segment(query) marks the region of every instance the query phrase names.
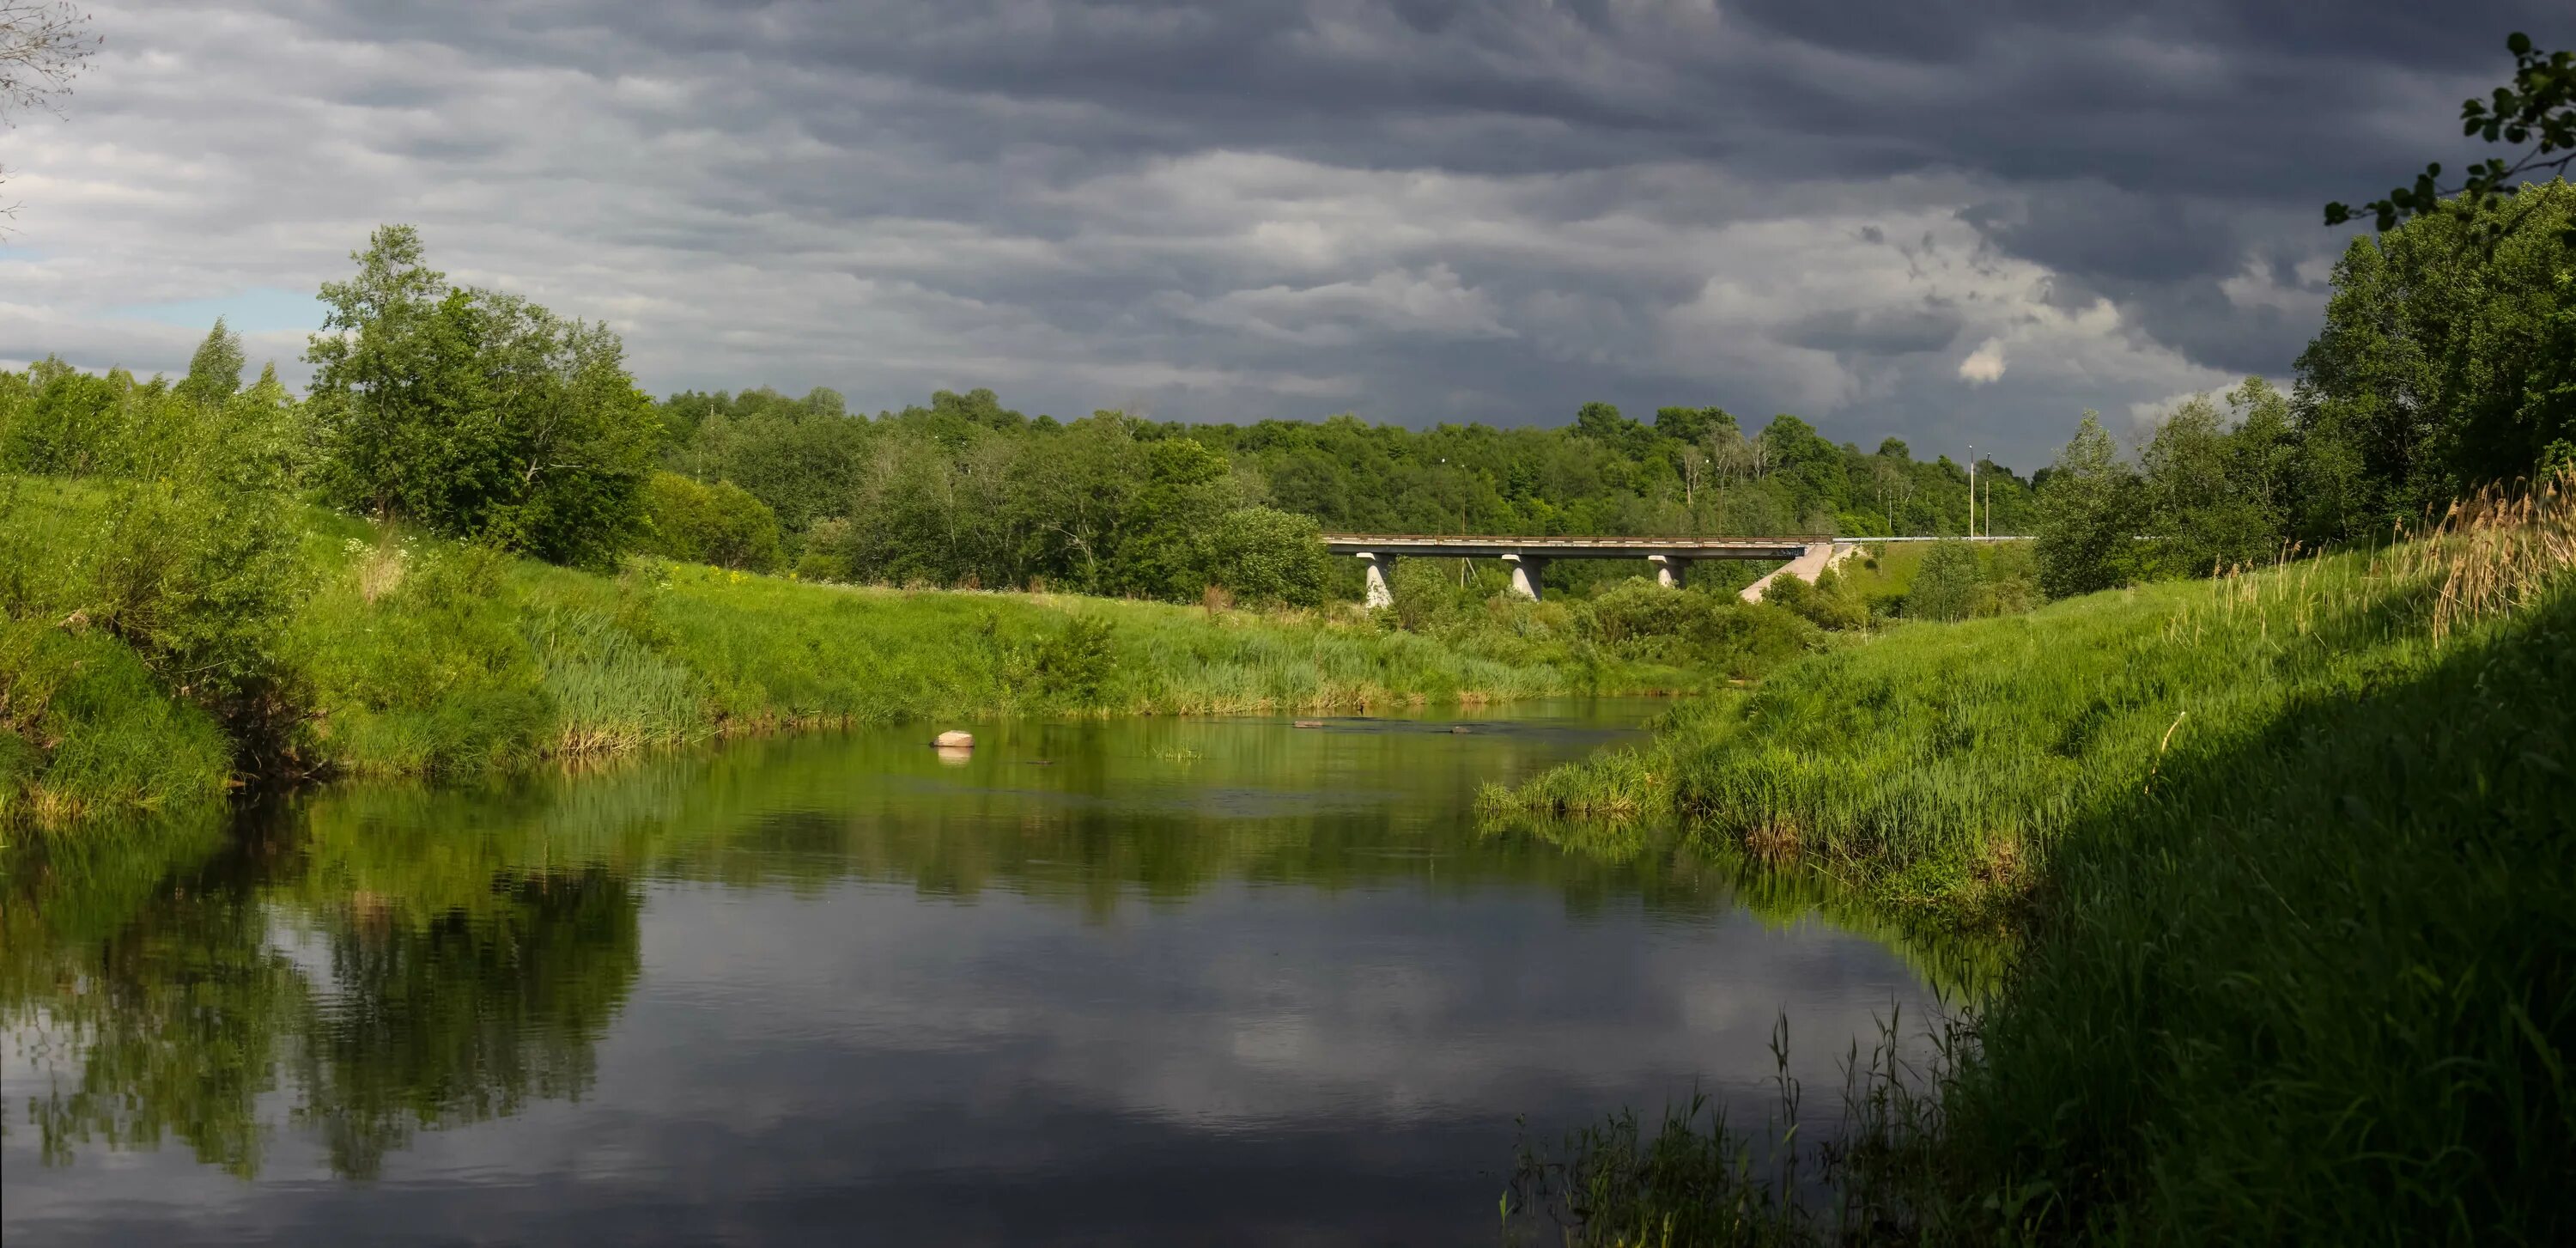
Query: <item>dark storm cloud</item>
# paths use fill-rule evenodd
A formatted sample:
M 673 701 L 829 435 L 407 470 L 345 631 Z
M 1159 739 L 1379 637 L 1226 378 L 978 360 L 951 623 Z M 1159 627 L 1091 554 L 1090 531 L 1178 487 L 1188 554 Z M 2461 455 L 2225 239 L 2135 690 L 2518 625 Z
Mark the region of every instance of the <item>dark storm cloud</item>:
M 181 363 L 185 335 L 110 323 L 98 309 L 313 286 L 376 220 L 418 220 L 449 267 L 619 324 L 649 385 L 836 384 L 866 408 L 898 404 L 935 385 L 992 384 L 1030 411 L 1133 402 L 1172 416 L 1309 416 L 1350 407 L 1383 419 L 1559 420 L 1585 397 L 1803 410 L 1842 438 L 1960 433 L 2034 463 L 2056 445 L 2075 404 L 2121 411 L 2253 371 L 2284 374 L 2313 325 L 2337 237 L 2314 224 L 2323 199 L 2365 197 L 2423 159 L 2458 156 L 2456 100 L 2500 77 L 2507 29 L 2563 44 L 2575 26 L 2560 3 L 2152 4 L 1244 0 L 1222 4 L 1016 0 L 862 4 L 556 0 L 452 6 L 357 0 L 104 8 L 110 43 L 68 126 L 13 132 L 27 251 L 1 257 L 0 357 L 121 342 L 126 364 Z

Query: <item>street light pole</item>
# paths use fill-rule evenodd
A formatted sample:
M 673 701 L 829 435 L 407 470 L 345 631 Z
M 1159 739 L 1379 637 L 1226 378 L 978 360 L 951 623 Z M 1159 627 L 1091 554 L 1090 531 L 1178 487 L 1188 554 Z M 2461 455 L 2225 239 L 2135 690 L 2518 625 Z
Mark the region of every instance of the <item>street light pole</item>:
M 1976 462 L 1972 443 L 1968 449 L 1967 479 L 1968 493 L 1967 533 L 1972 539 L 1976 534 L 1976 514 L 1975 473 Z

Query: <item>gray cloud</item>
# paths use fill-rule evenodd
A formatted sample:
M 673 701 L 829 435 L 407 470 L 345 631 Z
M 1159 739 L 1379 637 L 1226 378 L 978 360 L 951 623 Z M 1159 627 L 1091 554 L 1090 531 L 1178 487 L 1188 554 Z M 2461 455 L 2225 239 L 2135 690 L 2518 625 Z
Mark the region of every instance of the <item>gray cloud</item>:
M 1135 401 L 1180 418 L 1310 417 L 1346 408 L 1384 420 L 1560 421 L 1584 398 L 1802 411 L 1838 438 L 1970 439 L 2026 464 L 2046 459 L 2080 405 L 2115 410 L 2258 371 L 2284 375 L 2313 324 L 2337 236 L 2314 225 L 2317 202 L 2367 194 L 2419 160 L 2456 153 L 2452 106 L 2502 73 L 2501 33 L 2567 27 L 2559 6 L 2524 0 L 2457 5 L 2015 4 L 1595 3 L 1285 0 L 1219 5 L 1022 0 L 838 5 L 535 0 L 472 6 L 313 0 L 225 5 L 127 0 L 99 12 L 109 43 L 64 123 L 32 118 L 7 136 L 20 231 L 0 251 L 0 359 L 60 351 L 85 363 L 177 368 L 191 336 L 134 310 L 315 286 L 382 220 L 418 222 L 444 267 L 619 326 L 648 386 L 836 385 L 862 407 L 898 406 L 936 386 L 994 385 L 1021 408 L 1068 413 Z M 2002 380 L 1972 388 L 1957 365 L 1989 339 L 2012 360 Z M 291 357 L 296 336 L 273 332 L 253 345 Z

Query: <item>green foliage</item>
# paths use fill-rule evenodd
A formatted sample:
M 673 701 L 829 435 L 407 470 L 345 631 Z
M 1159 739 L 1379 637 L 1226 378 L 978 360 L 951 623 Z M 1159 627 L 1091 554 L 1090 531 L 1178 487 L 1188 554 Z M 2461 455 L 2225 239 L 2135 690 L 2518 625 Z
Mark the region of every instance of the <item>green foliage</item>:
M 1738 680 L 1750 680 L 1826 644 L 1816 627 L 1803 616 L 1775 602 L 1745 603 L 1728 594 L 1694 590 L 1679 592 L 1636 578 L 1604 591 L 1575 608 L 1577 628 L 1604 652 L 1618 657 L 1704 671 Z
M 867 420 L 850 416 L 840 395 L 820 387 L 795 400 L 766 388 L 735 394 L 684 392 L 661 403 L 666 467 L 700 482 L 731 482 L 747 491 L 775 514 L 787 548 L 796 549 L 815 524 L 846 514 L 872 452 L 874 427 Z
M 1625 1117 L 1580 1136 L 1551 1172 L 1588 1191 L 1579 1242 L 1610 1242 L 1671 1217 L 1675 1243 L 2561 1242 L 2576 1222 L 2564 1175 L 2576 1161 L 2576 1103 L 2558 1057 L 2576 1042 L 2576 861 L 2565 852 L 2576 823 L 2564 791 L 2576 726 L 2576 585 L 2564 479 L 2529 506 L 2471 507 L 2471 521 L 2375 555 L 2353 554 L 2211 582 L 2158 585 L 2062 602 L 2027 617 L 1903 631 L 1791 667 L 1745 698 L 1692 709 L 1649 749 L 1615 752 L 1487 800 L 1501 812 L 1683 815 L 1694 834 L 1853 893 L 1916 924 L 2000 926 L 2022 946 L 1999 990 L 1944 1039 L 1934 1087 L 1882 1060 L 1860 1073 L 1821 1194 L 1745 1159 L 1801 1155 L 1794 1120 L 1749 1138 L 1682 1112 L 1650 1141 Z
M 2524 188 L 2511 205 L 2425 215 L 2381 236 L 2356 238 L 2336 266 L 2324 327 L 2301 357 L 2296 420 L 2305 443 L 2300 467 L 2301 533 L 2313 539 L 2373 539 L 2484 484 L 2531 475 L 2558 442 L 2576 440 L 2576 403 L 2550 379 L 2564 374 L 2565 318 L 2575 287 L 2576 251 L 2556 227 L 2576 222 L 2576 189 L 2553 182 Z M 2480 232 L 2507 213 L 2542 228 L 2518 228 L 2482 246 Z
M 2542 171 L 2564 172 L 2576 157 L 2576 52 L 2542 52 L 2523 32 L 2513 32 L 2506 40 L 2506 50 L 2516 59 L 2512 84 L 2496 88 L 2490 101 L 2471 96 L 2460 106 L 2463 135 L 2525 148 L 2510 159 L 2500 157 L 2472 163 L 2458 187 L 2441 187 L 2442 165 L 2430 163 L 2410 186 L 2393 188 L 2386 198 L 2363 205 L 2361 213 L 2339 201 L 2324 205 L 2324 224 L 2335 227 L 2370 212 L 2380 233 L 2388 232 L 2407 219 L 2447 212 L 2489 215 L 2481 229 L 2489 238 L 2523 224 L 2520 220 L 2494 218 L 2492 213 Z M 2565 243 L 2576 248 L 2576 227 L 2560 226 Z
M 1312 518 L 1263 506 L 1230 510 L 1217 523 L 1207 540 L 1202 558 L 1206 578 L 1232 592 L 1239 601 L 1319 608 L 1326 599 L 1328 576 L 1327 555 L 1318 538 L 1320 528 Z
M 353 278 L 324 284 L 321 297 L 332 309 L 305 356 L 316 367 L 309 402 L 323 442 L 317 481 L 334 504 L 452 535 L 474 537 L 557 562 L 600 562 L 619 549 L 636 520 L 639 491 L 659 438 L 655 410 L 624 370 L 621 342 L 603 326 L 564 320 L 518 296 L 448 287 L 443 274 L 426 268 L 418 234 L 409 226 L 376 230 Z
M 2223 417 L 2206 395 L 2189 399 L 2163 420 L 2141 453 L 2144 531 L 2154 537 L 2143 563 L 2152 575 L 2207 575 L 2229 566 L 2251 566 L 2276 557 L 2290 527 L 2292 490 L 2298 449 L 2286 398 L 2259 378 L 2250 378 L 2227 396 L 2233 418 Z
M 1075 705 L 1097 705 L 1116 668 L 1112 626 L 1104 619 L 1076 616 L 1068 620 L 1060 633 L 1048 639 L 1037 651 L 1034 666 L 1039 686 L 1047 694 Z
M 157 678 L 130 650 L 103 632 L 30 620 L 0 619 L 0 827 L 59 824 L 204 803 L 221 796 L 231 775 L 231 748 L 220 727 L 204 713 L 164 697 Z
M 241 374 L 247 362 L 239 335 L 230 330 L 219 316 L 208 335 L 194 354 L 187 375 L 173 390 L 180 398 L 202 404 L 221 404 L 231 399 L 241 388 Z
M 1205 567 L 1205 537 L 1229 509 L 1234 496 L 1226 459 L 1198 443 L 1184 439 L 1162 439 L 1141 446 L 1142 483 L 1119 518 L 1115 557 L 1100 588 L 1108 592 L 1172 599 L 1195 598 L 1216 570 Z
M 643 553 L 737 570 L 769 571 L 780 561 L 779 524 L 773 511 L 750 493 L 722 480 L 711 486 L 669 472 L 657 471 L 648 478 L 643 492 L 644 534 L 636 546 Z
M 1460 561 L 1431 558 L 1396 559 L 1387 580 L 1394 599 L 1392 610 L 1399 627 L 1411 632 L 1427 633 L 1456 624 L 1480 608 L 1480 604 L 1502 590 L 1500 576 L 1479 577 L 1465 572 Z
M 48 407 L 70 405 L 89 412 L 77 453 L 50 436 L 8 440 L 14 470 L 52 469 L 81 483 L 50 484 L 17 476 L 0 481 L 0 617 L 97 628 L 125 642 L 174 695 L 213 712 L 253 751 L 274 748 L 286 709 L 266 645 L 303 589 L 292 556 L 297 534 L 276 492 L 286 479 L 278 445 L 293 421 L 293 406 L 270 384 L 215 398 L 211 388 L 181 393 L 120 374 L 91 378 L 40 363 L 0 397 L 0 429 L 56 433 Z
M 933 394 L 930 404 L 867 418 L 848 415 L 827 390 L 797 401 L 759 389 L 737 395 L 682 393 L 663 402 L 666 467 L 702 482 L 731 480 L 773 508 L 800 577 L 929 587 L 1045 587 L 1189 601 L 1211 583 L 1259 598 L 1270 593 L 1233 584 L 1210 540 L 1235 512 L 1268 507 L 1337 531 L 1617 533 L 1963 532 L 1967 502 L 1965 469 L 1949 462 L 1917 463 L 1893 440 L 1875 454 L 1827 443 L 1802 421 L 1782 416 L 1750 438 L 1722 408 L 1666 408 L 1651 429 L 1595 403 L 1564 429 L 1364 426 L 1352 418 L 1242 426 L 1153 424 L 1110 411 L 1067 422 L 1009 411 L 990 391 Z M 1981 512 L 1990 504 L 1996 531 L 2010 531 L 2028 516 L 2028 486 L 1991 463 L 1980 467 Z M 1557 591 L 1578 593 L 1627 575 L 1627 568 L 1562 561 L 1548 573 Z M 1326 596 L 1357 597 L 1357 570 L 1324 564 Z
M 1781 574 L 1764 588 L 1764 603 L 1786 610 L 1826 630 L 1849 631 L 1864 628 L 1870 623 L 1870 605 L 1854 583 L 1837 568 L 1828 568 L 1819 573 L 1812 583 L 1793 575 Z
M 456 775 L 526 763 L 541 752 L 554 714 L 542 669 L 518 624 L 524 603 L 511 579 L 509 560 L 487 548 L 390 539 L 377 545 L 350 538 L 342 567 L 293 619 L 281 644 L 309 689 L 317 712 L 315 749 L 320 759 L 338 770 L 359 774 Z
M 2136 541 L 2142 520 L 2137 479 L 2095 413 L 2087 411 L 2075 435 L 2047 474 L 2039 490 L 2037 535 L 2040 585 L 2051 598 L 2081 595 L 2126 582 L 2138 573 Z
M 1934 544 L 1924 556 L 1904 600 L 1904 614 L 1914 618 L 1953 621 L 1968 618 L 1974 608 L 1977 591 L 1983 579 L 1975 550 L 1969 543 L 1946 541 Z

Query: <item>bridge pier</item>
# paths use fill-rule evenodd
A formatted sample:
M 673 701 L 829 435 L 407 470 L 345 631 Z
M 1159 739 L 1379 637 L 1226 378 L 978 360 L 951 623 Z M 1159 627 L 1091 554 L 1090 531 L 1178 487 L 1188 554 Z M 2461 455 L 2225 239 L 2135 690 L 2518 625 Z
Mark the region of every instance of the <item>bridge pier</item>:
M 1540 575 L 1545 562 L 1538 557 L 1513 552 L 1501 554 L 1500 558 L 1511 566 L 1511 590 L 1514 595 L 1533 601 L 1540 600 Z
M 1655 565 L 1657 583 L 1666 588 L 1678 589 L 1684 587 L 1689 559 L 1671 554 L 1651 554 L 1646 557 L 1651 565 Z
M 1370 609 L 1392 606 L 1394 601 L 1391 589 L 1390 576 L 1395 556 L 1371 552 L 1359 552 L 1355 556 L 1364 562 L 1365 586 L 1365 605 Z

